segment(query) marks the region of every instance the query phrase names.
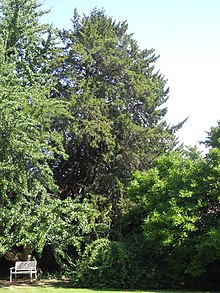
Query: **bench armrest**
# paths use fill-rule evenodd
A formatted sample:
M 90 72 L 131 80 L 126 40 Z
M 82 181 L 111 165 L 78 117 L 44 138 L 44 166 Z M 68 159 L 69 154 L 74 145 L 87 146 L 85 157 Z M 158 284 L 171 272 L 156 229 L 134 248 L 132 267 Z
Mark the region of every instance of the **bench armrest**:
M 15 267 L 11 267 L 10 270 L 11 271 L 15 270 Z

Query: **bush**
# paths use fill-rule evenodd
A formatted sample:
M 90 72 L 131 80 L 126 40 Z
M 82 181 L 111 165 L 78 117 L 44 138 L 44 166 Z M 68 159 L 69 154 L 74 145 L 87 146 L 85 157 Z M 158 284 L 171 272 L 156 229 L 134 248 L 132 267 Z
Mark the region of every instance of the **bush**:
M 71 280 L 72 286 L 77 287 L 102 288 L 128 288 L 132 289 L 137 288 L 162 288 L 166 287 L 166 279 L 162 270 L 162 274 L 159 269 L 160 264 L 162 266 L 163 261 L 157 257 L 143 245 L 143 242 L 137 243 L 113 241 L 106 239 L 99 239 L 87 246 L 82 257 L 77 262 L 76 266 L 71 268 L 69 275 Z

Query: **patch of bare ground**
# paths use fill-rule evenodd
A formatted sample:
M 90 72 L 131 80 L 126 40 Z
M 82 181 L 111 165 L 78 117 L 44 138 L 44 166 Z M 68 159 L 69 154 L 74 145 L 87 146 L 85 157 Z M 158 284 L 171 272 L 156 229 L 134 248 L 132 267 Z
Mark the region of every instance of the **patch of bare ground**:
M 57 279 L 40 279 L 34 280 L 31 282 L 27 279 L 21 279 L 13 280 L 13 282 L 10 282 L 10 281 L 6 279 L 2 279 L 1 281 L 0 279 L 0 288 L 11 288 L 28 287 L 41 286 L 43 287 L 48 286 L 67 287 L 68 287 L 68 280 L 64 279 L 61 280 Z

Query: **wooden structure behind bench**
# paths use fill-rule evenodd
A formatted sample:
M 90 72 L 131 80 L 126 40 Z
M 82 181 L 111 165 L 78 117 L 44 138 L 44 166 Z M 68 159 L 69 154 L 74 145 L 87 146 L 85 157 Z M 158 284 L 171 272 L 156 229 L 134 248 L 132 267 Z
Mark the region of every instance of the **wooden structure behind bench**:
M 32 282 L 33 277 L 37 278 L 37 263 L 34 259 L 34 261 L 19 261 L 15 263 L 15 267 L 10 268 L 10 281 L 11 283 L 13 279 L 13 275 L 15 275 L 15 279 L 16 278 L 18 274 L 26 274 L 30 275 L 30 279 Z

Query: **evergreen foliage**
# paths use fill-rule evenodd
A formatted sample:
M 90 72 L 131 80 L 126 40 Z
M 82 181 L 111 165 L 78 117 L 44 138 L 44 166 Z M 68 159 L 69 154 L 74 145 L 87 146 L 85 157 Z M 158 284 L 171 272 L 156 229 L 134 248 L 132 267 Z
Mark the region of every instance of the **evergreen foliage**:
M 128 26 L 126 22 L 118 23 L 106 15 L 104 11 L 94 9 L 89 16 L 80 17 L 75 10 L 72 30 L 64 31 L 60 34 L 65 47 L 63 53 L 57 60 L 59 67 L 54 70 L 54 75 L 57 79 L 57 91 L 56 96 L 70 102 L 70 114 L 71 118 L 61 122 L 65 127 L 64 133 L 65 149 L 69 157 L 68 161 L 61 159 L 54 169 L 56 181 L 62 190 L 63 198 L 70 196 L 78 200 L 92 197 L 97 199 L 97 205 L 100 210 L 107 208 L 111 211 L 110 215 L 112 226 L 117 227 L 124 202 L 123 196 L 125 187 L 131 178 L 133 172 L 137 169 L 143 170 L 149 166 L 157 155 L 166 152 L 174 147 L 176 143 L 174 128 L 168 126 L 164 120 L 166 110 L 165 103 L 168 97 L 168 90 L 166 86 L 166 81 L 160 72 L 155 72 L 155 63 L 158 57 L 154 55 L 154 50 L 141 50 L 131 35 L 127 33 Z
M 70 278 L 72 286 L 128 288 L 171 288 L 190 287 L 219 289 L 220 240 L 219 233 L 220 227 L 219 188 L 220 166 L 220 123 L 209 131 L 205 143 L 208 150 L 206 155 L 202 156 L 194 149 L 179 147 L 175 132 L 184 125 L 184 121 L 175 126 L 168 126 L 165 120 L 166 109 L 165 104 L 169 94 L 164 77 L 154 69 L 158 58 L 152 50 L 141 50 L 129 32 L 127 22 L 116 22 L 103 11 L 95 9 L 87 16 L 74 13 L 71 30 L 58 32 L 48 25 L 41 24 L 40 19 L 45 13 L 37 0 L 0 0 L 0 237 L 0 255 L 6 255 L 23 248 L 40 260 L 47 247 L 51 248 L 60 272 Z

